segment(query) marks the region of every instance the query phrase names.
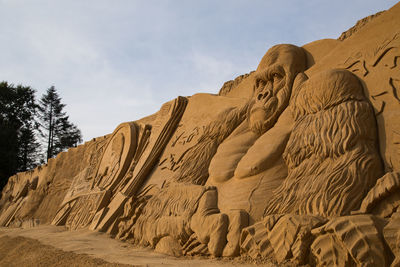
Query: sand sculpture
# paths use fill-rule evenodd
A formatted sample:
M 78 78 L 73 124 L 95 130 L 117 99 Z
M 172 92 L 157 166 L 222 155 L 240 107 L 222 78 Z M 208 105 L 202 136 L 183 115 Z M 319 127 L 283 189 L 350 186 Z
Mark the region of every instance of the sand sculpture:
M 0 226 L 13 226 L 45 224 L 64 225 L 71 230 L 83 228 L 110 233 L 111 237 L 173 255 L 205 255 L 229 257 L 239 256 L 268 258 L 279 263 L 288 261 L 298 264 L 348 266 L 400 266 L 400 3 L 390 9 L 364 19 L 336 40 L 324 39 L 300 47 L 287 44 L 276 45 L 268 50 L 255 71 L 225 83 L 218 95 L 202 94 L 177 98 L 163 105 L 158 113 L 137 121 L 120 124 L 112 134 L 91 141 L 63 153 L 37 169 L 12 176 L 3 191 L 0 202 Z

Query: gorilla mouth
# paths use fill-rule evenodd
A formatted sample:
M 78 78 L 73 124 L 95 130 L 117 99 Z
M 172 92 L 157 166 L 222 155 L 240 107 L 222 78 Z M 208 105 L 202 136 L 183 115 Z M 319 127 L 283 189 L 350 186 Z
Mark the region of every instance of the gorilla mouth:
M 265 103 L 264 106 L 265 111 L 271 115 L 273 116 L 276 114 L 274 114 L 277 109 L 279 103 L 278 103 L 279 101 L 277 97 L 271 95 L 269 98 L 264 100 Z

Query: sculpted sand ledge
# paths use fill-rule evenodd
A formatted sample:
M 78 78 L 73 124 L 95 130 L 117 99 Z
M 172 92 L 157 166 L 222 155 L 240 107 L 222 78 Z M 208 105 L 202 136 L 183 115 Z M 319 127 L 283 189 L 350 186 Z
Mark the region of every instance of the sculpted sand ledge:
M 400 210 L 400 67 L 400 3 L 389 10 L 363 20 L 336 40 L 321 40 L 299 47 L 287 44 L 276 45 L 268 50 L 256 70 L 225 84 L 218 95 L 200 94 L 189 97 L 179 97 L 163 105 L 158 113 L 137 121 L 123 123 L 111 134 L 91 141 L 63 153 L 37 169 L 11 177 L 0 199 L 0 226 L 31 226 L 39 224 L 64 225 L 71 230 L 84 229 L 109 233 L 113 237 L 171 255 L 204 255 L 228 257 L 243 256 L 268 259 L 281 263 L 290 261 L 296 264 L 349 266 L 400 266 Z

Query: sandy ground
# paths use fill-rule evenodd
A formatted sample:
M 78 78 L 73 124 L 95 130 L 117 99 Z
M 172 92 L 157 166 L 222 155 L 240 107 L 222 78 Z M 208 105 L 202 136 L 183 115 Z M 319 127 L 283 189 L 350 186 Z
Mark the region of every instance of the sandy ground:
M 88 255 L 76 254 L 72 252 L 66 252 L 56 248 L 42 244 L 36 240 L 19 236 L 15 237 L 4 236 L 0 236 L 0 266 L 56 266 L 130 266 L 132 265 L 116 264 L 109 263 L 101 259 L 89 257 Z
M 257 264 L 244 262 L 239 259 L 230 260 L 228 259 L 216 259 L 184 257 L 178 258 L 162 254 L 156 253 L 149 249 L 133 247 L 132 245 L 109 238 L 106 234 L 86 230 L 68 231 L 64 227 L 48 226 L 40 226 L 28 229 L 16 228 L 0 228 L 0 266 L 127 266 L 147 266 L 151 267 L 166 266 L 209 266 L 213 267 L 226 266 L 238 266 L 242 267 L 255 266 L 276 266 L 272 264 Z

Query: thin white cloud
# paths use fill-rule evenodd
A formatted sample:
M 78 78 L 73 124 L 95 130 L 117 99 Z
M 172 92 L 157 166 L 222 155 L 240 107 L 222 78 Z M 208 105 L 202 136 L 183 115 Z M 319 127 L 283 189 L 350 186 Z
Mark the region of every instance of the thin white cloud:
M 156 0 L 141 1 L 127 0 L 108 1 L 103 0 L 68 1 L 37 0 L 0 0 L 0 49 L 2 56 L 0 63 L 0 80 L 32 86 L 41 94 L 51 85 L 55 85 L 67 106 L 67 111 L 72 121 L 82 129 L 85 140 L 109 133 L 121 122 L 135 120 L 157 111 L 162 103 L 181 95 L 190 95 L 196 92 L 217 92 L 224 82 L 256 68 L 258 62 L 269 47 L 277 43 L 293 43 L 299 45 L 322 38 L 337 38 L 341 32 L 354 25 L 358 19 L 394 5 L 398 0 L 383 1 L 367 0 L 344 1 L 312 0 L 253 1 L 235 0 L 216 1 Z

